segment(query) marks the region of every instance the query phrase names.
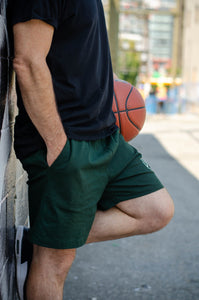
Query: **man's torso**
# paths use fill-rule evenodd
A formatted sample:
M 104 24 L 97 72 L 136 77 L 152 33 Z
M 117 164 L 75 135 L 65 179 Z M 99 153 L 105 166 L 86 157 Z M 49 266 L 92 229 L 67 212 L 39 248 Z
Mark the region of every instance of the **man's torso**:
M 57 105 L 66 133 L 69 138 L 80 140 L 93 140 L 105 137 L 113 133 L 116 129 L 114 116 L 112 110 L 113 78 L 111 62 L 106 29 L 103 9 L 101 0 L 78 0 L 74 1 L 70 0 L 60 0 L 52 3 L 48 0 L 15 0 L 14 8 L 11 19 L 12 24 L 36 18 L 43 20 L 55 27 L 52 44 L 46 60 L 52 76 L 53 84 Z M 19 158 L 27 156 L 45 146 L 42 139 L 26 113 L 19 88 L 17 83 L 17 90 L 19 114 L 16 119 L 15 134 L 15 150 Z

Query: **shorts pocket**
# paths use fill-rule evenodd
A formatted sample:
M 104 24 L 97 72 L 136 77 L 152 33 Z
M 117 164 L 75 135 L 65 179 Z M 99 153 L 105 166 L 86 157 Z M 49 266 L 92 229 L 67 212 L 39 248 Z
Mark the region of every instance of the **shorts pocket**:
M 65 165 L 69 158 L 70 154 L 70 141 L 71 140 L 67 139 L 66 143 L 63 148 L 61 152 L 52 164 L 50 167 L 47 162 L 47 157 L 45 154 L 45 162 L 47 166 L 47 168 L 48 170 L 60 168 L 64 166 L 65 166 Z

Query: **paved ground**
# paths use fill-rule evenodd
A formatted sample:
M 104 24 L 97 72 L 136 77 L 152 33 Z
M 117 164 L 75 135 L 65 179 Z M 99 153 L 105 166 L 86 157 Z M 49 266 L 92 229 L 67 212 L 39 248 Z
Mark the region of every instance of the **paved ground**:
M 77 257 L 66 282 L 64 293 L 64 300 L 162 300 L 199 300 L 199 294 L 199 117 L 192 115 L 182 116 L 154 116 L 148 118 L 141 134 L 132 142 L 143 154 L 144 159 L 151 165 L 167 188 L 174 199 L 176 209 L 174 218 L 170 224 L 160 232 L 140 237 L 135 237 L 103 243 L 87 245 L 78 250 Z

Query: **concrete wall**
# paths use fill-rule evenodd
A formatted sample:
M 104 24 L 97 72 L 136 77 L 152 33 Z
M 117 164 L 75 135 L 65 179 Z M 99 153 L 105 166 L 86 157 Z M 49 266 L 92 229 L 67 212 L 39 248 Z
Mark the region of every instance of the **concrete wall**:
M 27 188 L 25 183 L 26 179 L 26 175 L 21 167 L 20 163 L 16 159 L 13 149 L 13 135 L 14 117 L 16 113 L 16 97 L 14 87 L 14 77 L 10 65 L 9 45 L 8 41 L 6 25 L 6 0 L 0 0 L 0 300 L 13 300 L 17 299 L 16 291 L 15 276 L 14 251 L 14 243 L 15 225 L 22 224 L 27 224 Z

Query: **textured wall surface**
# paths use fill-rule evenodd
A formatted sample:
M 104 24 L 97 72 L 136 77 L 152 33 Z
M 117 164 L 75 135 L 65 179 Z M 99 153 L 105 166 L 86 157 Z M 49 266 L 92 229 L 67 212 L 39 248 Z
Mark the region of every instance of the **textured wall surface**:
M 0 300 L 17 300 L 15 277 L 14 242 L 15 225 L 22 224 L 27 224 L 28 220 L 27 215 L 27 198 L 26 175 L 22 168 L 20 163 L 16 159 L 13 149 L 13 132 L 14 118 L 16 110 L 16 99 L 14 87 L 14 77 L 10 65 L 9 43 L 8 41 L 6 25 L 6 0 L 0 0 Z

